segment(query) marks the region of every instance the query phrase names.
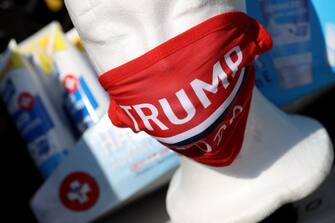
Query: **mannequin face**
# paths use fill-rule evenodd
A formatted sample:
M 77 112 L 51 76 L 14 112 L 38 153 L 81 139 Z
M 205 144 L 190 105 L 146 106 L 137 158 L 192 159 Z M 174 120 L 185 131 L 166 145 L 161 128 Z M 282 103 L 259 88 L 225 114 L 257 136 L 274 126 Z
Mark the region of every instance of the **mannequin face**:
M 68 5 L 73 20 L 77 29 L 83 40 L 90 56 L 101 74 L 109 70 L 130 60 L 140 56 L 149 50 L 197 25 L 202 23 L 206 20 L 220 14 L 231 11 L 242 11 L 244 1 L 201 1 L 197 0 L 188 2 L 178 0 L 168 1 L 170 2 L 147 0 L 136 2 L 134 6 L 129 0 L 121 3 L 100 0 L 90 4 L 79 5 L 78 1 L 68 1 Z M 213 34 L 220 31 L 213 29 L 210 34 L 206 33 L 206 37 L 201 37 L 195 47 L 204 45 L 198 49 L 204 53 L 199 55 L 199 62 L 195 57 L 191 60 L 198 65 L 201 63 L 206 70 L 200 71 L 207 77 L 213 77 L 215 81 L 218 75 L 227 82 L 223 87 L 234 86 L 235 80 L 230 84 L 223 76 L 235 76 L 235 70 L 241 71 L 242 74 L 239 73 L 238 84 L 234 90 L 235 93 L 230 96 L 227 103 L 222 101 L 226 96 L 219 99 L 210 107 L 211 103 L 201 104 L 205 109 L 200 109 L 203 113 L 199 111 L 197 115 L 202 117 L 193 119 L 200 122 L 186 125 L 185 129 L 182 129 L 184 122 L 180 123 L 176 127 L 170 119 L 173 116 L 165 115 L 170 121 L 166 125 L 160 124 L 162 119 L 156 117 L 163 113 L 156 109 L 162 107 L 157 104 L 161 96 L 155 96 L 156 97 L 150 104 L 147 100 L 145 104 L 140 101 L 131 103 L 132 107 L 119 106 L 130 112 L 136 113 L 135 117 L 141 117 L 141 120 L 136 120 L 131 123 L 127 123 L 129 127 L 135 127 L 134 131 L 142 130 L 153 136 L 162 142 L 171 145 L 170 149 L 181 150 L 186 150 L 185 144 L 188 151 L 195 149 L 198 153 L 214 151 L 223 143 L 222 134 L 227 125 L 223 123 L 222 130 L 217 129 L 212 132 L 214 136 L 217 131 L 221 131 L 215 139 L 215 145 L 210 145 L 213 141 L 211 133 L 206 140 L 210 141 L 206 145 L 204 139 L 198 144 L 193 141 L 194 145 L 189 142 L 183 144 L 182 149 L 176 144 L 191 138 L 200 133 L 214 123 L 208 124 L 218 119 L 217 115 L 221 114 L 231 102 L 239 88 L 244 80 L 244 71 L 238 69 L 248 66 L 254 55 L 260 53 L 246 50 L 244 57 L 239 47 L 235 44 L 230 46 L 234 37 L 230 37 L 230 40 L 225 40 L 230 36 L 227 32 L 231 31 L 231 35 L 240 35 L 245 37 L 245 28 L 250 28 L 246 23 L 240 22 L 241 28 L 238 32 L 229 29 L 233 26 L 227 26 L 225 30 L 225 34 Z M 223 66 L 229 67 L 230 71 L 224 71 L 219 63 L 224 63 L 221 59 L 231 57 L 220 54 L 224 52 L 234 52 L 230 60 L 233 64 L 236 56 L 239 63 L 245 58 L 245 64 L 239 64 L 232 69 L 229 64 Z M 205 93 L 201 93 L 205 82 L 198 82 L 195 77 L 194 81 L 190 80 L 188 86 L 195 84 L 194 94 L 199 94 L 198 98 L 207 97 Z M 209 21 L 209 22 L 221 29 L 219 22 L 229 23 L 235 19 L 226 14 Z M 241 145 L 245 124 L 241 131 L 224 131 L 228 133 L 238 133 L 240 139 L 238 143 L 234 143 L 235 152 Z M 243 92 L 251 91 L 253 84 L 252 78 L 248 78 L 248 85 L 243 85 Z M 190 57 L 196 55 L 190 50 L 185 50 L 185 52 L 190 52 L 190 56 L 185 57 L 185 61 L 179 64 L 187 64 L 191 66 Z M 237 114 L 244 109 L 234 110 L 232 118 L 228 115 L 231 123 L 240 123 L 238 122 L 233 122 L 235 114 Z M 149 104 L 152 115 L 146 115 L 141 113 L 144 108 L 148 109 Z M 247 102 L 240 102 L 245 109 L 249 107 L 250 97 L 243 97 L 247 98 Z M 236 21 L 244 18 L 253 24 L 243 13 L 235 13 L 241 16 Z M 183 86 L 178 86 L 174 95 L 179 92 L 184 91 Z M 159 128 L 155 129 L 151 126 L 149 120 L 153 121 Z M 162 67 L 162 72 L 155 72 L 160 73 L 165 72 L 166 68 L 173 68 L 172 66 L 168 67 Z M 206 122 L 205 117 L 211 116 L 210 121 Z M 193 36 L 200 35 L 200 30 L 193 34 Z M 209 62 L 209 57 L 218 57 Z M 235 47 L 238 47 L 240 53 L 235 52 Z M 130 91 L 127 91 L 127 97 L 130 97 Z M 213 45 L 213 38 L 218 40 Z M 204 49 L 213 50 L 205 53 Z M 208 127 L 198 127 L 201 120 L 202 126 Z M 134 116 L 129 116 L 130 119 L 134 120 Z M 244 40 L 249 44 L 249 40 L 242 38 Z M 210 115 L 215 112 L 215 118 Z M 145 126 L 138 127 L 143 122 Z M 192 108 L 195 110 L 193 104 L 190 102 Z M 163 92 L 161 87 L 158 93 Z M 137 89 L 136 92 L 141 92 L 141 89 Z M 256 30 L 258 26 L 250 30 Z M 213 47 L 207 47 L 209 43 Z M 147 82 L 145 86 L 151 86 Z M 244 93 L 249 96 L 252 93 Z M 209 42 L 205 44 L 204 39 Z M 208 55 L 206 58 L 201 55 Z M 173 63 L 179 60 L 172 60 Z M 191 70 L 194 69 L 190 67 L 187 69 Z M 164 96 L 169 95 L 168 91 Z M 244 123 L 247 121 L 243 117 Z M 151 74 L 146 75 L 148 78 Z M 177 138 L 173 139 L 176 134 Z M 228 109 L 230 113 L 232 109 Z M 168 133 L 169 129 L 173 129 Z M 216 49 L 216 44 L 219 44 Z M 217 52 L 221 55 L 216 55 Z M 162 96 L 166 101 L 168 100 Z M 232 127 L 229 129 L 236 129 Z
M 214 222 L 218 219 L 246 218 L 245 222 L 258 221 L 278 207 L 279 204 L 298 199 L 307 194 L 319 184 L 329 169 L 332 157 L 328 142 L 327 134 L 323 130 L 317 131 L 321 127 L 311 121 L 300 118 L 293 122 L 271 105 L 259 94 L 255 94 L 255 99 L 248 121 L 245 143 L 249 147 L 244 149 L 232 168 L 223 168 L 218 171 L 209 171 L 208 167 L 182 157 L 182 167 L 171 183 L 167 202 L 170 216 L 176 222 L 201 222 L 202 217 L 206 215 L 206 222 Z M 90 56 L 100 74 L 140 56 L 152 48 L 209 18 L 221 13 L 231 11 L 245 11 L 245 0 L 107 0 L 65 0 L 68 10 Z M 227 192 L 220 197 L 217 192 L 218 188 Z M 246 215 L 241 216 L 241 210 L 245 210 Z M 302 143 L 298 143 L 307 137 L 311 137 Z M 311 168 L 306 172 L 306 166 Z M 316 131 L 318 135 L 311 135 Z
M 224 12 L 233 11 L 244 11 L 245 7 L 245 0 L 172 0 L 168 1 L 162 0 L 140 0 L 136 1 L 128 0 L 119 1 L 115 0 L 65 0 L 66 4 L 75 25 L 91 58 L 100 74 L 139 56 L 158 45 L 203 21 L 211 17 Z

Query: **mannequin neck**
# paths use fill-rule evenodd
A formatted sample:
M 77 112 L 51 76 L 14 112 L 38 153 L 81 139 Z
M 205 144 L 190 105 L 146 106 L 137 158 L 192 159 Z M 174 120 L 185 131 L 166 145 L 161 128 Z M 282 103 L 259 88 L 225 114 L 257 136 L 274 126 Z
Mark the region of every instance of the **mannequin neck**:
M 280 139 L 275 133 L 290 132 L 295 134 L 285 136 L 285 140 L 289 145 L 292 141 L 292 145 L 299 134 L 299 131 L 293 123 L 287 121 L 288 119 L 287 114 L 279 110 L 262 95 L 255 86 L 253 93 L 250 110 L 249 114 L 242 147 L 240 152 L 235 161 L 228 167 L 219 168 L 207 166 L 196 162 L 186 157 L 181 156 L 181 171 L 185 177 L 182 179 L 187 181 L 201 175 L 204 177 L 209 175 L 208 170 L 215 170 L 211 172 L 229 174 L 230 171 L 234 171 L 236 165 L 243 176 L 243 171 L 247 176 L 253 161 L 256 165 L 254 166 L 263 167 L 260 169 L 254 168 L 255 174 L 259 174 L 263 168 L 269 162 L 268 157 L 275 156 L 273 149 L 268 149 L 273 147 L 272 143 L 280 145 Z M 269 129 L 269 123 L 280 123 L 280 125 L 271 125 L 271 130 L 274 134 L 268 134 L 263 129 Z M 285 153 L 286 147 L 281 151 L 275 151 L 279 153 Z M 263 141 L 264 137 L 268 138 L 267 142 Z M 249 160 L 248 162 L 244 162 L 244 160 Z M 258 164 L 263 162 L 263 164 Z

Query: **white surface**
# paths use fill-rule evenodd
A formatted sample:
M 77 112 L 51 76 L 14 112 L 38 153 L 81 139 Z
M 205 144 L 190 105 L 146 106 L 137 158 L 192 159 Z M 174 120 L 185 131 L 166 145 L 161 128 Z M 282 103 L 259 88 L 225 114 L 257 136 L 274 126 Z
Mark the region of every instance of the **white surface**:
M 215 223 L 246 223 L 257 222 L 269 215 L 283 204 L 301 199 L 313 191 L 322 181 L 329 171 L 333 156 L 330 142 L 327 133 L 316 121 L 300 116 L 290 116 L 280 111 L 266 100 L 259 92 L 255 90 L 243 147 L 237 159 L 231 166 L 224 168 L 211 168 L 194 162 L 186 158 L 181 158 L 181 167 L 174 176 L 171 182 L 167 199 L 168 211 L 174 223 L 204 223 L 208 222 Z
M 306 198 L 300 201 L 295 204 L 298 210 L 298 223 L 331 223 L 335 222 L 335 192 L 334 194 L 335 186 L 335 168 L 333 167 L 331 172 L 323 184 L 312 194 Z
M 235 163 L 231 167 L 212 169 L 182 157 L 182 166 L 171 183 L 167 200 L 169 213 L 174 223 L 203 223 L 256 222 L 268 215 L 283 203 L 299 199 L 305 196 L 317 187 L 328 173 L 332 159 L 332 150 L 328 136 L 324 129 L 316 122 L 306 118 L 289 116 L 281 112 L 255 91 L 243 148 Z M 169 1 L 161 0 L 118 1 L 114 0 L 67 0 L 66 3 L 76 27 L 92 60 L 100 74 L 107 71 L 141 55 L 161 43 L 203 21 L 219 13 L 236 10 L 244 11 L 244 0 L 173 0 Z

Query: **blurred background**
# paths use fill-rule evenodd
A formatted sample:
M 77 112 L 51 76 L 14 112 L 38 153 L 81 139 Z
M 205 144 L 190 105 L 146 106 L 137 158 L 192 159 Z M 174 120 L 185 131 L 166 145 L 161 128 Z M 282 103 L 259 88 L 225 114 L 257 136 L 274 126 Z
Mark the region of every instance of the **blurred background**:
M 3 152 L 1 166 L 3 172 L 3 176 L 1 185 L 3 193 L 5 208 L 2 212 L 4 219 L 10 219 L 14 222 L 24 219 L 28 222 L 37 222 L 29 206 L 29 202 L 31 198 L 43 181 L 29 154 L 25 144 L 19 135 L 12 120 L 7 112 L 2 100 L 0 100 L 0 135 L 1 143 L 0 147 Z M 17 39 L 17 41 L 21 41 L 37 31 L 41 28 L 55 19 L 61 22 L 65 29 L 73 28 L 71 22 L 61 1 L 59 1 L 60 6 L 48 7 L 47 1 L 33 0 L 0 0 L 0 51 L 3 52 L 7 47 L 8 43 L 11 38 Z

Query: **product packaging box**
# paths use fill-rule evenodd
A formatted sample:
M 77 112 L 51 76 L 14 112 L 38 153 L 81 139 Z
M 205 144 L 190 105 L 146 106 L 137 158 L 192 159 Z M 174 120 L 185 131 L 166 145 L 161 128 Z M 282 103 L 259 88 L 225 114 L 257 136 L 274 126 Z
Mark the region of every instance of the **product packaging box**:
M 103 90 L 97 81 L 97 76 L 83 50 L 76 32 L 72 31 L 66 35 L 62 31 L 58 23 L 52 23 L 20 44 L 11 41 L 6 51 L 0 57 L 0 97 L 4 102 L 21 136 L 26 143 L 30 154 L 45 180 L 31 200 L 31 208 L 40 223 L 83 223 L 90 222 L 113 211 L 167 183 L 178 166 L 179 162 L 177 154 L 162 145 L 145 133 L 135 133 L 128 129 L 124 129 L 113 126 L 107 115 L 108 99 Z
M 247 9 L 249 15 L 259 20 L 271 35 L 273 40 L 273 49 L 269 52 L 261 56 L 257 59 L 255 64 L 257 72 L 257 86 L 265 96 L 277 105 L 290 107 L 295 105 L 300 106 L 307 103 L 328 89 L 333 87 L 335 80 L 335 25 L 334 2 L 331 0 L 325 0 L 321 1 L 315 0 L 256 0 L 254 1 L 247 1 Z

